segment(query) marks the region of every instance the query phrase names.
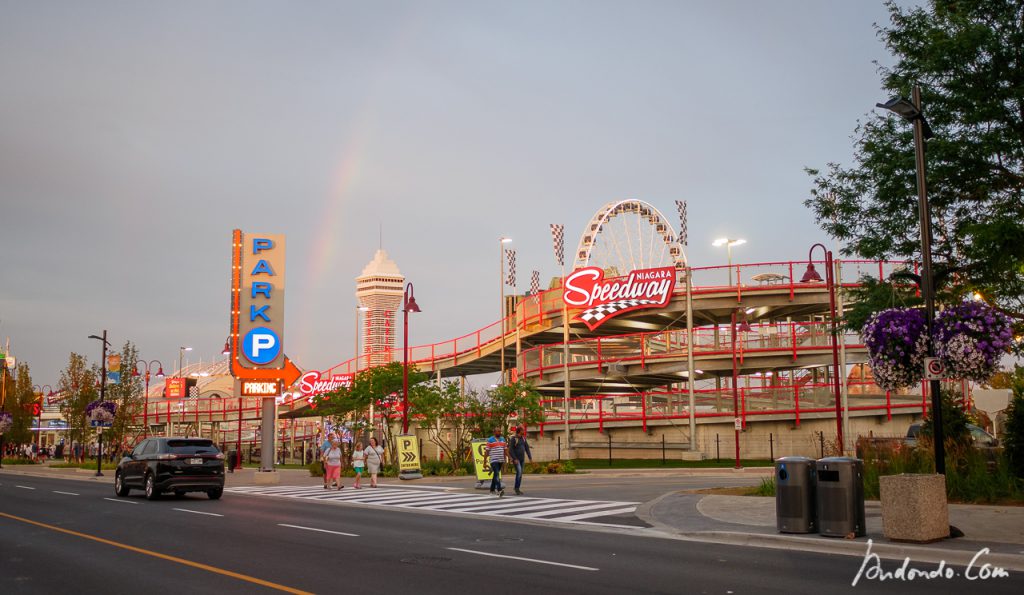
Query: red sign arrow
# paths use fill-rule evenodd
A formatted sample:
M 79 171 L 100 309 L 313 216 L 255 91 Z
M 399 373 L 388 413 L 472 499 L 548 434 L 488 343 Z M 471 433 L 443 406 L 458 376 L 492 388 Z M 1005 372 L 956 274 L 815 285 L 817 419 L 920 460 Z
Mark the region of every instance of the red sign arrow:
M 286 355 L 284 359 L 285 364 L 284 368 L 278 369 L 243 369 L 232 365 L 236 378 L 247 380 L 254 380 L 277 379 L 282 381 L 284 387 L 289 387 L 302 375 L 301 371 Z

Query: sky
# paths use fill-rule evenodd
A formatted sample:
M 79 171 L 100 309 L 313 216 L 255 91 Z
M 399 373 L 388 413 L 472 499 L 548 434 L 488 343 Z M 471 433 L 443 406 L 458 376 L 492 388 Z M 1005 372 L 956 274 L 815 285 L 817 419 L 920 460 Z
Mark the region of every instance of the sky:
M 804 260 L 812 243 L 830 241 L 803 205 L 812 185 L 803 168 L 851 162 L 853 126 L 884 98 L 876 65 L 891 61 L 872 24 L 889 22 L 882 2 L 826 0 L 739 1 L 301 2 L 240 1 L 152 3 L 0 0 L 0 340 L 10 336 L 12 354 L 30 364 L 34 383 L 55 385 L 71 351 L 99 361 L 99 343 L 86 337 L 106 329 L 115 347 L 131 339 L 144 359 L 159 359 L 166 370 L 176 368 L 180 346 L 191 346 L 190 361 L 217 359 L 228 332 L 231 231 L 281 233 L 287 236 L 285 351 L 303 369 L 323 369 L 353 357 L 355 279 L 381 243 L 414 287 L 422 311 L 410 326 L 410 344 L 442 341 L 474 331 L 498 320 L 498 237 L 512 237 L 520 291 L 527 290 L 532 268 L 546 280 L 560 273 L 552 253 L 549 223 L 564 223 L 569 258 L 587 222 L 604 203 L 624 199 L 647 200 L 675 221 L 675 199 L 689 205 L 689 261 L 694 267 L 725 264 L 725 253 L 710 244 L 717 236 L 744 237 L 749 243 L 734 248 L 733 262 Z

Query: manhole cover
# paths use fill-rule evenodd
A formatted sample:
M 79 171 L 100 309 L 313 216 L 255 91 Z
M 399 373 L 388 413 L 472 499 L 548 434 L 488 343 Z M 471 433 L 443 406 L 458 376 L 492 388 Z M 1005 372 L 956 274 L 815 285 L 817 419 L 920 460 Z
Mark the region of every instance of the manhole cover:
M 513 542 L 523 542 L 525 539 L 518 537 L 499 536 L 495 537 L 485 537 L 477 538 L 475 541 L 479 543 L 490 543 Z
M 438 566 L 451 561 L 451 558 L 445 557 L 421 556 L 411 557 L 401 559 L 402 563 L 418 565 L 434 566 Z

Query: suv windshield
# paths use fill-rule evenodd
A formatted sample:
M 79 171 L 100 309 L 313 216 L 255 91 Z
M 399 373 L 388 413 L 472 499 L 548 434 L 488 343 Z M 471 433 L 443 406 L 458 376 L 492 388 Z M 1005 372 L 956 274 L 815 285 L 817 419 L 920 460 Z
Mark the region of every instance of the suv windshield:
M 216 446 L 209 440 L 203 440 L 199 439 L 187 440 L 171 440 L 167 442 L 167 448 L 169 453 L 180 454 L 215 454 L 219 452 Z

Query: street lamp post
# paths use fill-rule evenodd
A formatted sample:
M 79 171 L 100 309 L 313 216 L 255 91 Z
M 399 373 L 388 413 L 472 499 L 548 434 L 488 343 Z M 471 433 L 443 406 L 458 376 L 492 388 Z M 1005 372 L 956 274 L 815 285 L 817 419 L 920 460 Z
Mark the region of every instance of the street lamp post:
M 735 445 L 735 469 L 741 469 L 740 450 L 740 437 L 741 423 L 739 412 L 738 377 L 737 348 L 737 309 L 733 309 L 731 315 L 731 341 L 732 363 L 732 388 L 734 404 L 734 423 Z
M 162 367 L 162 363 L 158 360 L 151 360 L 149 361 L 140 359 L 136 361 L 136 366 L 142 364 L 145 370 L 144 377 L 145 388 L 144 389 L 144 426 L 143 439 L 148 438 L 148 410 L 149 388 L 151 373 L 151 367 L 155 362 L 158 366 L 158 370 L 156 373 L 156 378 L 163 378 L 164 374 Z M 133 372 L 133 376 L 138 376 L 139 374 L 137 367 Z
M 100 393 L 100 401 L 105 401 L 106 367 L 106 355 L 109 344 L 107 340 L 107 331 L 103 330 L 102 337 L 95 335 L 90 335 L 88 338 L 100 340 L 102 344 L 101 353 L 101 370 Z M 95 475 L 98 477 L 103 476 L 101 468 L 103 452 L 102 445 L 102 430 L 101 426 L 98 430 L 97 470 Z
M 512 240 L 506 237 L 499 237 L 499 268 L 500 290 L 500 317 L 499 321 L 501 337 L 500 360 L 500 380 L 499 384 L 505 385 L 505 320 L 506 316 L 505 289 L 506 284 L 504 264 L 505 260 L 505 251 L 504 244 L 511 242 Z
M 402 422 L 403 434 L 408 433 L 408 423 L 409 411 L 408 394 L 409 390 L 408 383 L 408 338 L 409 312 L 422 312 L 415 301 L 413 284 L 410 281 L 406 286 L 403 298 L 404 332 L 403 347 L 403 411 Z
M 915 151 L 922 258 L 922 273 L 920 287 L 925 303 L 925 311 L 928 331 L 930 335 L 933 326 L 935 312 L 931 249 L 932 236 L 929 205 L 926 184 L 926 171 L 924 141 L 934 137 L 923 113 L 920 86 L 915 84 L 912 91 L 912 99 L 894 98 L 884 104 L 875 105 L 893 112 L 913 124 L 913 131 Z M 936 474 L 945 475 L 945 459 L 941 399 L 941 381 L 933 379 L 930 383 L 932 410 L 932 424 Z M 929 340 L 927 353 L 930 358 L 934 356 L 934 343 Z
M 192 347 L 181 346 L 179 349 L 179 365 L 177 377 L 182 377 L 182 371 L 183 353 L 188 351 L 192 351 Z
M 732 269 L 731 248 L 746 243 L 746 239 L 719 238 L 714 241 L 712 245 L 716 247 L 725 246 L 727 247 L 727 257 L 729 277 L 729 286 L 733 285 Z
M 829 294 L 831 324 L 830 322 L 831 345 L 833 358 L 833 368 L 836 420 L 837 439 L 840 450 L 845 452 L 845 447 L 843 427 L 843 412 L 846 407 L 842 400 L 841 382 L 844 376 L 841 372 L 839 358 L 836 298 L 836 291 L 834 279 L 834 268 L 833 253 L 820 243 L 816 243 L 810 248 L 808 258 L 808 267 L 801 280 L 802 284 L 822 280 L 813 265 L 812 256 L 815 248 L 820 247 L 825 254 L 826 283 Z

